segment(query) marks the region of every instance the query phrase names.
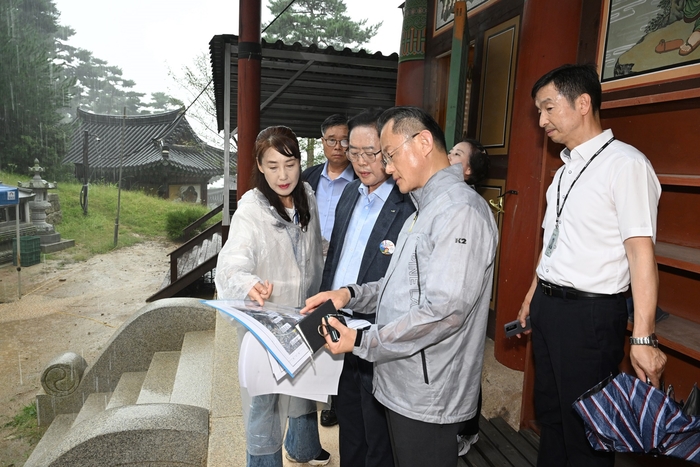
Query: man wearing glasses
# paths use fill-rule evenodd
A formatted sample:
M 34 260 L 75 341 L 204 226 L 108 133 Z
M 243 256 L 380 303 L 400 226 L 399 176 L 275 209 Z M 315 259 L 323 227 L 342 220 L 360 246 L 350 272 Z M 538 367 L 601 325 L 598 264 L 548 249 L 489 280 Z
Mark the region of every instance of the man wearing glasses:
M 301 178 L 310 184 L 315 193 L 318 208 L 321 231 L 323 239 L 323 253 L 325 259 L 333 228 L 335 217 L 335 210 L 341 194 L 348 183 L 357 178 L 346 156 L 348 144 L 348 118 L 339 114 L 333 114 L 324 121 L 321 126 L 323 148 L 326 162 L 310 167 L 303 171 Z M 330 409 L 321 411 L 320 424 L 327 427 L 336 425 L 338 421 L 335 411 L 335 398 L 333 396 Z
M 320 290 L 333 290 L 350 283 L 361 284 L 378 280 L 383 277 L 395 250 L 398 235 L 405 221 L 415 210 L 409 196 L 401 193 L 385 170 L 382 160 L 377 122 L 382 109 L 368 109 L 349 120 L 349 145 L 347 156 L 360 179 L 349 183 L 340 198 L 335 213 L 335 220 Z M 373 363 L 346 353 L 335 404 L 339 427 L 340 467 L 389 467 L 394 464 L 384 407 L 372 396 Z M 376 321 L 374 313 L 361 316 L 372 324 Z
M 356 177 L 346 155 L 348 144 L 348 118 L 338 114 L 334 114 L 327 118 L 321 126 L 322 136 L 322 144 L 325 156 L 327 160 L 323 163 L 307 168 L 302 174 L 301 178 L 310 184 L 315 193 L 317 201 L 322 235 L 325 240 L 329 241 L 333 228 L 335 209 L 339 199 L 346 185 Z
M 450 166 L 446 151 L 444 134 L 433 118 L 421 109 L 413 107 L 395 107 L 384 112 L 378 122 L 383 160 L 389 173 L 402 193 L 409 193 L 417 210 L 404 224 L 387 271 L 382 279 L 361 285 L 349 284 L 337 290 L 321 293 L 308 299 L 302 313 L 307 313 L 330 298 L 336 308 L 350 308 L 355 313 L 376 313 L 376 323 L 364 330 L 349 329 L 332 317 L 328 323 L 339 331 L 341 338 L 334 342 L 326 335 L 327 346 L 332 353 L 349 353 L 374 363 L 374 396 L 385 407 L 396 467 L 425 466 L 456 467 L 458 453 L 457 436 L 469 420 L 476 416 L 483 359 L 484 344 L 497 240 L 497 230 L 493 215 L 484 199 L 463 181 L 461 166 Z

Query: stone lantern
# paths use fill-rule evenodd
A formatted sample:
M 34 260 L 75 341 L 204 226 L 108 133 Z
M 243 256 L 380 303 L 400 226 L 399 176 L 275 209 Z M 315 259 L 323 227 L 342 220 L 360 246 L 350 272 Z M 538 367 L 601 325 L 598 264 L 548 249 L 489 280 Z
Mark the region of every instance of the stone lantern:
M 45 171 L 39 164 L 39 160 L 35 158 L 34 166 L 29 168 L 31 174 L 33 172 L 33 178 L 28 182 L 18 182 L 19 187 L 32 190 L 35 194 L 34 200 L 28 203 L 30 214 L 31 224 L 36 227 L 37 234 L 40 238 L 40 243 L 42 252 L 47 253 L 60 250 L 69 247 L 74 246 L 74 240 L 67 240 L 61 241 L 60 233 L 57 233 L 53 225 L 46 222 L 47 215 L 46 212 L 52 206 L 48 199 L 48 189 L 56 189 L 56 184 L 48 182 L 41 178 L 41 173 Z

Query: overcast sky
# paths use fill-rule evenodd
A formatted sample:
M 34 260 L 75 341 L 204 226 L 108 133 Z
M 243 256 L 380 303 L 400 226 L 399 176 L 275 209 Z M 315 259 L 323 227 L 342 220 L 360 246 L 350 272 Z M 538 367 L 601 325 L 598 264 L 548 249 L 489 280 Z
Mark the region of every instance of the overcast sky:
M 151 0 L 122 0 L 110 2 L 96 2 L 92 0 L 53 0 L 61 15 L 58 22 L 73 28 L 77 33 L 69 40 L 70 45 L 90 50 L 94 56 L 122 69 L 124 78 L 136 81 L 135 91 L 146 93 L 163 91 L 181 99 L 188 105 L 191 98 L 182 92 L 168 75 L 168 69 L 179 72 L 184 65 L 190 65 L 197 54 L 208 51 L 208 43 L 215 34 L 239 34 L 238 6 L 240 0 L 170 0 L 166 2 Z M 356 20 L 367 19 L 370 25 L 383 20 L 383 25 L 377 35 L 366 47 L 373 51 L 380 51 L 386 55 L 398 52 L 402 18 L 399 6 L 403 0 L 346 0 L 349 15 Z M 268 1 L 262 0 L 263 24 L 273 19 L 266 6 Z

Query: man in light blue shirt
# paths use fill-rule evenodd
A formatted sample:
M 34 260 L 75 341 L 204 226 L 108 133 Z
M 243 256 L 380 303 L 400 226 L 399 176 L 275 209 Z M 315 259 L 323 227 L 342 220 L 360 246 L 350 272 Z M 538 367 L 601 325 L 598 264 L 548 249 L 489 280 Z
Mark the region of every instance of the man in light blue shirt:
M 346 185 L 356 177 L 346 155 L 348 144 L 348 133 L 347 118 L 339 114 L 334 114 L 327 118 L 321 126 L 322 136 L 322 144 L 326 161 L 305 170 L 302 174 L 302 180 L 307 181 L 315 192 L 318 206 L 322 237 L 329 242 L 333 227 L 336 205 Z
M 378 109 L 364 111 L 349 121 L 349 146 L 347 156 L 360 179 L 349 183 L 340 198 L 335 211 L 335 220 L 320 290 L 334 289 L 349 283 L 363 283 L 377 280 L 383 277 L 392 257 L 399 232 L 405 221 L 415 210 L 409 196 L 401 193 L 391 177 L 385 172 L 380 151 L 379 134 L 376 123 L 382 112 Z M 335 403 L 335 409 L 339 423 L 340 467 L 384 467 L 393 465 L 393 455 L 383 406 L 372 396 L 372 363 L 362 360 L 351 354 L 346 354 Z M 372 324 L 375 319 L 374 315 L 364 315 Z
M 340 257 L 331 287 L 332 291 L 348 283 L 356 283 L 360 267 L 359 259 L 363 256 L 371 233 L 384 204 L 395 185 L 392 178 L 385 179 L 377 186 L 359 185 L 358 190 L 360 194 L 350 219 Z

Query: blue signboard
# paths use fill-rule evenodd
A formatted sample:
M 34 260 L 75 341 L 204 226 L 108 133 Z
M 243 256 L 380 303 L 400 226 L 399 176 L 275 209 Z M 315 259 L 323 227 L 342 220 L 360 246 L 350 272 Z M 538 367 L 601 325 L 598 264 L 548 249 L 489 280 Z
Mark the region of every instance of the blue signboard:
M 0 184 L 0 206 L 11 205 L 17 205 L 19 202 L 19 195 L 17 187 L 12 187 Z

